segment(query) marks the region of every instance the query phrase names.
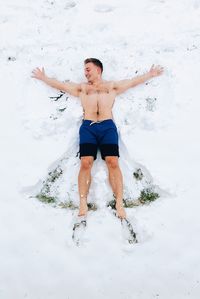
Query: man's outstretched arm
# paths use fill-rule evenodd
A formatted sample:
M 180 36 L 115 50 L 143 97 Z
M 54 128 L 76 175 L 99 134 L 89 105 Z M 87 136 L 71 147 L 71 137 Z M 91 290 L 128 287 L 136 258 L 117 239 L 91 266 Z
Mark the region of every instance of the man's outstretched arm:
M 158 76 L 162 74 L 164 70 L 163 67 L 159 66 L 160 65 L 156 66 L 152 65 L 150 71 L 140 76 L 135 77 L 132 79 L 123 80 L 114 82 L 114 89 L 115 89 L 117 94 L 119 94 L 125 92 L 125 91 L 138 85 L 143 83 L 152 78 Z
M 43 67 L 41 71 L 39 68 L 37 68 L 32 71 L 32 77 L 42 81 L 48 85 L 59 90 L 66 92 L 74 96 L 78 97 L 80 93 L 81 89 L 81 84 L 71 83 L 73 82 L 68 82 L 64 83 L 57 80 L 53 78 L 49 78 L 45 73 L 44 69 Z

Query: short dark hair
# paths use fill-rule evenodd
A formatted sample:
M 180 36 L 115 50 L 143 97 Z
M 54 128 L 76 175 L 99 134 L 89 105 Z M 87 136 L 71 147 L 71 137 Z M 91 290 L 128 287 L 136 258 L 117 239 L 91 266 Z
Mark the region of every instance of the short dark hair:
M 102 62 L 98 59 L 94 58 L 88 58 L 84 60 L 84 64 L 90 63 L 90 62 L 97 66 L 101 68 L 101 74 L 103 71 L 103 66 Z

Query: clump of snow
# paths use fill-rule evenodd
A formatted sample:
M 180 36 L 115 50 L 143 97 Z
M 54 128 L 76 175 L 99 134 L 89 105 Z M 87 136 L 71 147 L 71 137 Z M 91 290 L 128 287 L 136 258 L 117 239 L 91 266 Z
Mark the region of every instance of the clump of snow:
M 198 235 L 200 230 L 199 217 L 199 159 L 200 145 L 198 136 L 199 118 L 199 83 L 200 70 L 199 53 L 200 48 L 199 21 L 200 8 L 198 0 L 186 1 L 143 0 L 138 2 L 112 0 L 107 3 L 96 0 L 88 1 L 58 1 L 36 0 L 32 2 L 7 0 L 1 3 L 0 17 L 1 107 L 0 113 L 1 155 L 1 192 L 0 225 L 1 235 L 0 264 L 0 297 L 4 299 L 19 298 L 78 299 L 83 297 L 103 299 L 148 298 L 183 298 L 197 299 L 200 294 L 199 242 Z M 120 135 L 122 156 L 120 160 L 122 169 L 132 168 L 125 173 L 128 195 L 132 187 L 135 199 L 141 190 L 142 181 L 134 179 L 133 183 L 126 177 L 140 168 L 151 181 L 160 191 L 160 198 L 150 204 L 127 209 L 127 214 L 138 236 L 139 243 L 132 246 L 125 244 L 122 237 L 121 224 L 105 204 L 112 194 L 107 181 L 107 174 L 104 162 L 100 158 L 95 162 L 90 197 L 98 203 L 98 210 L 89 212 L 84 246 L 78 249 L 71 241 L 73 222 L 78 210 L 61 209 L 57 206 L 47 205 L 30 196 L 37 190 L 41 190 L 42 183 L 50 172 L 61 164 L 63 173 L 58 179 L 60 202 L 68 191 L 74 203 L 78 203 L 76 179 L 80 160 L 75 156 L 78 143 L 78 130 L 82 117 L 82 110 L 78 99 L 63 94 L 56 102 L 59 92 L 30 77 L 33 68 L 44 66 L 47 74 L 62 81 L 69 80 L 77 82 L 84 81 L 83 62 L 86 57 L 97 57 L 104 62 L 104 79 L 111 80 L 130 78 L 149 70 L 153 63 L 162 65 L 165 69 L 164 75 L 130 90 L 116 99 L 113 113 Z

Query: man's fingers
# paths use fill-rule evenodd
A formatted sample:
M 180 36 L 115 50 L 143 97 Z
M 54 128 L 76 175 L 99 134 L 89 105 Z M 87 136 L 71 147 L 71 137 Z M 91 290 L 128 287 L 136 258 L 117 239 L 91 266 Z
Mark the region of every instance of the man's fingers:
M 37 76 L 37 72 L 33 72 L 31 73 L 35 76 Z
M 35 73 L 38 72 L 38 71 L 39 70 L 35 69 L 31 72 Z
M 30 77 L 34 78 L 37 78 L 37 74 L 39 73 L 38 68 L 36 70 L 35 68 L 32 72 L 32 76 Z
M 41 71 L 41 70 L 38 66 L 35 70 L 42 72 Z M 44 70 L 44 68 L 41 69 Z
M 32 73 L 31 77 L 34 78 L 41 80 L 45 75 L 45 72 L 44 67 L 40 68 L 38 67 L 32 70 Z
M 40 73 L 43 71 L 44 73 L 44 68 L 42 68 L 42 71 L 38 68 L 37 68 L 32 71 L 32 72 L 36 74 L 39 73 Z
M 164 70 L 164 68 L 160 66 L 159 70 L 162 71 Z
M 157 65 L 153 64 L 151 67 L 150 71 L 152 75 L 153 76 L 157 76 L 162 74 L 164 70 L 164 69 L 161 65 Z
M 156 65 L 155 67 L 154 63 L 151 67 L 151 68 L 158 69 L 162 69 L 164 68 L 160 65 Z

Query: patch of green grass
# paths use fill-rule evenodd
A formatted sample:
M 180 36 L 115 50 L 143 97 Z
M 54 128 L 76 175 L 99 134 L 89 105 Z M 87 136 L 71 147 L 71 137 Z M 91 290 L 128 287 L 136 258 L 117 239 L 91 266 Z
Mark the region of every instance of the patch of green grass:
M 107 207 L 111 207 L 113 209 L 117 209 L 115 208 L 116 202 L 116 200 L 114 199 L 112 200 L 107 203 Z
M 125 209 L 126 208 L 132 208 L 137 206 L 140 205 L 140 202 L 137 200 L 124 199 L 123 201 Z
M 94 203 L 88 203 L 87 206 L 88 206 L 88 210 L 91 210 L 96 211 L 97 209 L 97 205 Z
M 149 203 L 155 201 L 158 197 L 159 199 L 159 194 L 155 192 L 150 188 L 145 188 L 147 189 L 142 190 L 140 196 L 138 200 L 143 204 L 145 203 Z
M 62 202 L 58 205 L 62 208 L 64 208 L 74 210 L 79 208 L 80 207 L 76 205 L 71 201 L 67 201 L 69 202 Z M 88 206 L 88 210 L 91 210 L 96 211 L 97 209 L 97 207 L 95 203 L 88 203 L 87 206 Z
M 43 182 L 43 185 L 39 194 L 36 195 L 36 199 L 37 198 L 41 201 L 47 203 L 55 203 L 57 198 L 49 195 L 50 193 L 51 186 L 60 176 L 63 172 L 61 168 L 58 166 L 57 168 L 52 171 L 48 173 L 48 177 L 47 177 L 46 181 Z
M 73 210 L 78 209 L 78 206 L 73 203 L 72 201 L 67 201 L 69 202 L 62 202 L 58 205 L 62 208 L 71 209 Z
M 142 170 L 139 168 L 133 173 L 133 177 L 134 176 L 136 180 L 142 180 L 143 176 Z
M 123 199 L 123 207 L 126 208 L 132 208 L 136 206 L 140 205 L 140 201 L 139 203 L 138 200 L 133 200 Z M 107 205 L 107 207 L 111 207 L 112 209 L 116 209 L 115 204 L 116 206 L 116 201 L 114 198 L 113 200 L 109 201 Z
M 41 202 L 48 203 L 55 203 L 56 202 L 56 198 L 49 196 L 45 194 L 39 193 L 41 194 L 36 195 L 36 198 L 40 200 Z
M 123 199 L 123 204 L 124 208 L 132 208 L 140 205 L 147 204 L 154 201 L 158 198 L 159 198 L 159 194 L 155 192 L 154 192 L 152 188 L 147 188 L 143 190 L 142 190 L 139 198 L 135 200 L 127 199 Z M 116 202 L 116 200 L 114 199 L 110 201 L 109 201 L 107 205 L 107 207 L 111 207 L 113 209 L 117 209 L 115 208 Z M 113 194 L 114 198 L 116 197 Z
M 64 112 L 66 109 L 66 107 L 62 108 L 59 108 L 58 111 L 60 112 Z
M 58 166 L 57 168 L 50 172 L 48 174 L 47 182 L 49 182 L 54 183 L 60 176 L 63 172 L 61 168 Z

